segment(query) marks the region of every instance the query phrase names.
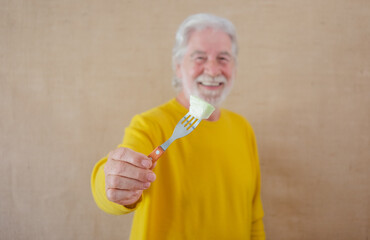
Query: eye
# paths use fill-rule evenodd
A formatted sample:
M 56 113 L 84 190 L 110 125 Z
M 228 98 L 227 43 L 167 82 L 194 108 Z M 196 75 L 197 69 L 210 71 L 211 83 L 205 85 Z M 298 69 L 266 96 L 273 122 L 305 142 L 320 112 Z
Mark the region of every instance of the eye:
M 220 56 L 219 58 L 218 56 L 218 60 L 222 63 L 227 63 L 231 60 L 227 57 Z
M 206 57 L 204 56 L 197 56 L 194 58 L 195 62 L 200 63 L 202 63 L 206 61 Z

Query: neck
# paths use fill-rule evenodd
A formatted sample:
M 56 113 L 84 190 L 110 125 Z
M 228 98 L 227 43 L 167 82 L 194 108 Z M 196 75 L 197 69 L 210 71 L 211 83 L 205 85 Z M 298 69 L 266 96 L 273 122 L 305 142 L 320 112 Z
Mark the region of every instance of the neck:
M 190 105 L 189 101 L 185 96 L 183 92 L 181 92 L 177 95 L 176 99 L 178 102 L 186 108 L 189 109 Z M 209 121 L 217 121 L 220 117 L 220 108 L 215 106 L 216 109 L 215 110 L 208 119 L 205 120 Z

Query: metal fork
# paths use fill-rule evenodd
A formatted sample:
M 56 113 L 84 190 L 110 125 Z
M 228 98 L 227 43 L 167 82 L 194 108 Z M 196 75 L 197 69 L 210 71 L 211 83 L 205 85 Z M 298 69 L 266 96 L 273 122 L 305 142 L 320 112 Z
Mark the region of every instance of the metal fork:
M 179 138 L 183 137 L 187 135 L 195 129 L 201 121 L 188 113 L 177 123 L 177 124 L 170 138 L 165 142 L 161 145 L 155 148 L 148 156 L 153 162 L 154 163 L 157 161 L 166 150 L 172 142 Z

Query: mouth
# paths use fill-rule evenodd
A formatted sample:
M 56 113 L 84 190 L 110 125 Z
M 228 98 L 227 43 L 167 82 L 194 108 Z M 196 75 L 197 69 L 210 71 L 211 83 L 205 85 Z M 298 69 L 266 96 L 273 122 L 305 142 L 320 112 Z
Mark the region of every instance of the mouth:
M 216 88 L 221 86 L 225 83 L 221 82 L 198 82 L 198 86 L 199 85 L 209 88 Z

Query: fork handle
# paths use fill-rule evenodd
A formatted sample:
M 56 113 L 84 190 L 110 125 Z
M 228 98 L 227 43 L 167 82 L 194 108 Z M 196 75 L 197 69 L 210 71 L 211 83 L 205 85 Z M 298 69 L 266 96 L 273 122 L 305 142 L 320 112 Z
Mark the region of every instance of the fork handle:
M 155 163 L 161 156 L 164 152 L 164 151 L 161 146 L 159 146 L 155 148 L 148 156 L 150 159 L 151 157 L 152 162 Z

